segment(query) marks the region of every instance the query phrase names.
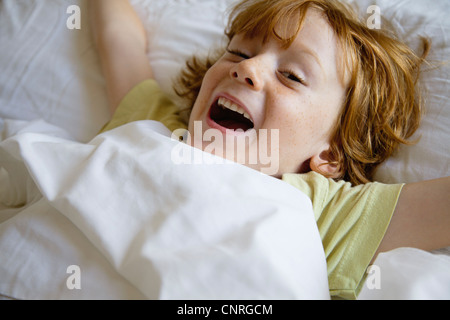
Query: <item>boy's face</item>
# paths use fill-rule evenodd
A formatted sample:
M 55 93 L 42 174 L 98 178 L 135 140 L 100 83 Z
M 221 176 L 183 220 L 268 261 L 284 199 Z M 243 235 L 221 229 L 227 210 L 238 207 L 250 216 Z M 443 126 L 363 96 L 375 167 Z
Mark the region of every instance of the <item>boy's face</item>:
M 313 161 L 327 161 L 330 138 L 346 94 L 346 85 L 342 81 L 339 65 L 341 54 L 334 32 L 323 17 L 314 10 L 309 10 L 305 18 L 304 26 L 290 47 L 286 49 L 282 47 L 281 41 L 272 37 L 264 44 L 262 36 L 249 39 L 237 34 L 231 41 L 227 51 L 205 75 L 200 92 L 192 110 L 189 126 L 189 132 L 192 138 L 191 144 L 204 150 L 243 164 L 258 170 L 268 166 L 267 157 L 271 157 L 271 161 L 279 161 L 270 174 L 278 177 L 285 173 L 296 173 L 304 171 L 305 165 Z M 223 153 L 210 146 L 214 139 L 219 139 L 224 148 Z M 211 139 L 211 128 L 222 134 Z M 239 142 L 245 143 L 245 148 L 241 148 Z M 259 156 L 251 158 L 256 151 Z

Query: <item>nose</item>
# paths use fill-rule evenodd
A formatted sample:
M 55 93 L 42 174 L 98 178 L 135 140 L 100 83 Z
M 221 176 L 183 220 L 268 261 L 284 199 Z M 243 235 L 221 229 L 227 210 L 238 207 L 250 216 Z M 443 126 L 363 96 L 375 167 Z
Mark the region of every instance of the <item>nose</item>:
M 247 59 L 240 62 L 233 67 L 230 71 L 230 76 L 234 79 L 250 87 L 251 89 L 259 91 L 262 87 L 263 84 L 261 71 L 257 60 L 250 58 L 252 59 Z

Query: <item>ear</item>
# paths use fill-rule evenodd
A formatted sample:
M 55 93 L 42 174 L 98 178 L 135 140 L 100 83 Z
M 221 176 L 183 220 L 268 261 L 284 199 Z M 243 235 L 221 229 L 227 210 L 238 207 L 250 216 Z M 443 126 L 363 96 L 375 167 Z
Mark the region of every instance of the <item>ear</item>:
M 327 149 L 323 150 L 316 155 L 311 158 L 309 165 L 311 170 L 321 174 L 329 178 L 339 178 L 341 175 L 341 166 L 335 162 L 328 147 Z

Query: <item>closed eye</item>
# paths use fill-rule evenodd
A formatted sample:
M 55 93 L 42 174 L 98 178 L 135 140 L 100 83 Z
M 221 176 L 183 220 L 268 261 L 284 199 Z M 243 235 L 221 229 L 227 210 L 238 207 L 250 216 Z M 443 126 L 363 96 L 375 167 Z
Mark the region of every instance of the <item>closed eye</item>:
M 299 76 L 297 76 L 294 72 L 287 70 L 289 71 L 284 71 L 280 72 L 281 74 L 289 80 L 300 83 L 305 85 L 306 84 L 304 80 Z
M 242 52 L 238 50 L 234 49 L 232 50 L 228 48 L 227 47 L 227 52 L 238 57 L 245 59 L 249 59 L 250 57 Z

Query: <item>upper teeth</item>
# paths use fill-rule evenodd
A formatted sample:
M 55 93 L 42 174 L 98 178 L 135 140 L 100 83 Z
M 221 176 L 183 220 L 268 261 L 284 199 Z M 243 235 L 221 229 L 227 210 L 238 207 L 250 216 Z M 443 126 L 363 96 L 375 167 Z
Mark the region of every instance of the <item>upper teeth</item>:
M 239 113 L 243 115 L 243 116 L 251 121 L 252 121 L 251 117 L 250 116 L 244 109 L 225 98 L 221 97 L 218 101 L 218 104 L 223 107 Z

